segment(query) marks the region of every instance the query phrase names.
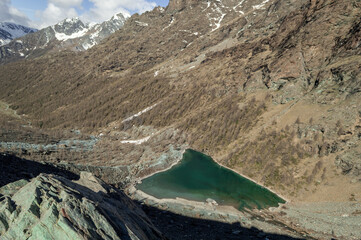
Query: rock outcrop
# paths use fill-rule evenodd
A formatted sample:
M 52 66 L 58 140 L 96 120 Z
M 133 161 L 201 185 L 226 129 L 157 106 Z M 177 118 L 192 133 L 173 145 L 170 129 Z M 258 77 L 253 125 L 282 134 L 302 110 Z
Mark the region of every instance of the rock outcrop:
M 357 177 L 361 175 L 361 151 L 358 149 L 353 149 L 343 154 L 341 154 L 336 157 L 335 164 L 343 170 L 341 171 L 345 174 L 349 174 Z
M 28 182 L 21 181 L 9 185 L 0 189 L 0 239 L 7 239 L 85 239 L 165 239 L 152 224 L 142 210 L 138 207 L 120 191 L 107 185 L 89 173 L 82 172 L 79 182 L 73 182 L 65 178 L 53 175 L 42 174 Z

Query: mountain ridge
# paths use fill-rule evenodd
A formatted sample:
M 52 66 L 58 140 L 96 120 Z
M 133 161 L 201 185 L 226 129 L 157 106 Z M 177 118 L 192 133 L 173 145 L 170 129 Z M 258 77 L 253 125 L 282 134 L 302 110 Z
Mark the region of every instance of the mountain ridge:
M 57 24 L 44 28 L 33 34 L 24 36 L 1 47 L 0 48 L 0 63 L 4 64 L 5 63 L 19 60 L 23 58 L 31 58 L 40 56 L 48 52 L 52 52 L 61 50 L 82 51 L 89 49 L 122 27 L 126 19 L 120 12 L 107 21 L 97 24 L 83 23 L 79 18 L 65 19 Z
M 19 38 L 29 33 L 32 33 L 38 31 L 37 29 L 32 28 L 23 26 L 18 24 L 7 22 L 1 22 L 0 25 L 0 46 L 8 44 L 11 41 L 16 38 Z

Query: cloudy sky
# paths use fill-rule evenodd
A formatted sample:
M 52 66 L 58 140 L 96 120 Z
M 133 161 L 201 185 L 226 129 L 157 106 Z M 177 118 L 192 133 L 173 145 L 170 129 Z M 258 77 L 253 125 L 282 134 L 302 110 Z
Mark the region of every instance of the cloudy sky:
M 66 18 L 76 17 L 78 16 L 83 20 L 89 22 L 101 22 L 109 19 L 115 14 L 121 12 L 126 14 L 141 13 L 145 11 L 153 9 L 156 6 L 166 6 L 170 0 L 0 0 L 0 22 L 12 22 L 36 28 L 41 28 L 55 24 Z

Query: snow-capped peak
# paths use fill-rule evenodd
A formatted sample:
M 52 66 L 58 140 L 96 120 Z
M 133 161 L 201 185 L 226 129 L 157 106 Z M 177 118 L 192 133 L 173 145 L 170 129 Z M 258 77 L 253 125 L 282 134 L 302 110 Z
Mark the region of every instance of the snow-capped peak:
M 68 18 L 55 25 L 51 26 L 55 33 L 55 37 L 60 41 L 64 41 L 70 39 L 78 38 L 84 36 L 88 31 L 88 25 L 85 24 L 77 17 L 69 19 L 70 18 Z
M 1 24 L 0 22 L 0 46 L 8 43 L 12 40 L 23 36 L 29 33 L 32 33 L 37 31 L 37 29 L 35 29 L 27 27 L 13 23 L 6 22 L 2 22 Z

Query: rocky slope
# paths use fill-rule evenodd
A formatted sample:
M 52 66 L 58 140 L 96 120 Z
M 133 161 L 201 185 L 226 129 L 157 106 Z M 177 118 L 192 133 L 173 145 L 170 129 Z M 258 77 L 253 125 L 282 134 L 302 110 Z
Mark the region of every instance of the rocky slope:
M 109 186 L 90 174 L 84 172 L 78 181 L 74 182 L 58 176 L 42 174 L 28 182 L 24 180 L 19 181 L 0 188 L 0 226 L 0 235 L 2 239 L 165 239 L 153 225 L 141 209 L 140 209 L 120 191 Z
M 22 37 L 17 35 L 18 39 L 11 42 L 0 48 L 0 63 L 4 63 L 12 61 L 16 61 L 23 58 L 32 58 L 40 56 L 50 51 L 58 51 L 66 49 L 74 51 L 81 51 L 86 50 L 101 42 L 104 39 L 122 27 L 126 19 L 121 13 L 115 15 L 109 20 L 99 24 L 94 24 L 84 23 L 78 18 L 66 19 L 56 25 L 45 28 L 33 34 Z
M 35 29 L 16 24 L 7 22 L 4 22 L 0 23 L 0 46 L 5 45 L 12 41 L 14 39 L 19 38 L 27 34 L 36 32 L 38 30 L 36 29 Z
M 350 195 L 359 200 L 361 181 L 359 155 L 361 121 L 360 96 L 360 5 L 359 1 L 321 0 L 217 1 L 188 1 L 172 0 L 167 8 L 158 8 L 140 15 L 135 14 L 127 21 L 122 29 L 100 44 L 83 53 L 66 52 L 47 54 L 32 61 L 23 61 L 2 66 L 0 98 L 35 126 L 50 129 L 81 129 L 85 132 L 102 136 L 104 140 L 100 142 L 104 152 L 97 152 L 97 166 L 120 166 L 137 163 L 130 177 L 138 177 L 154 166 L 164 168 L 176 161 L 177 157 L 168 159 L 166 164 L 157 165 L 157 161 L 150 161 L 150 149 L 158 153 L 185 146 L 210 154 L 216 160 L 252 178 L 294 201 L 349 201 Z M 70 154 L 62 158 L 69 162 L 80 161 L 86 163 L 88 159 L 75 158 Z M 121 149 L 122 158 L 107 154 Z

